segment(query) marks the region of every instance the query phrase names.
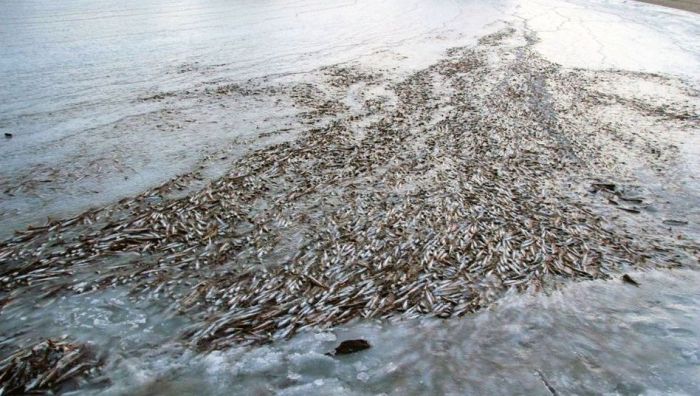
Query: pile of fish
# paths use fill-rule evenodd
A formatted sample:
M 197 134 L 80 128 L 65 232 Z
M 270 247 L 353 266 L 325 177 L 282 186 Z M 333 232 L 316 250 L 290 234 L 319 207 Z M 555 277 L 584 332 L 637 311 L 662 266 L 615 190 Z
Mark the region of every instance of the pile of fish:
M 561 280 L 606 278 L 626 267 L 678 266 L 688 256 L 660 239 L 614 226 L 570 191 L 572 185 L 590 185 L 589 175 L 614 172 L 624 160 L 615 156 L 615 134 L 599 127 L 588 111 L 597 96 L 582 72 L 565 70 L 539 57 L 532 48 L 534 39 L 522 30 L 508 29 L 482 39 L 477 46 L 452 49 L 444 60 L 395 83 L 376 72 L 356 72 L 349 68 L 320 70 L 318 82 L 276 89 L 297 101 L 312 125 L 295 140 L 263 147 L 235 161 L 226 175 L 180 198 L 166 197 L 187 182 L 187 175 L 133 198 L 68 219 L 50 221 L 44 226 L 28 228 L 0 245 L 0 298 L 7 300 L 30 289 L 46 300 L 72 293 L 82 293 L 118 285 L 131 287 L 133 297 L 171 301 L 171 309 L 194 320 L 182 338 L 203 349 L 266 342 L 309 328 L 327 328 L 358 318 L 411 318 L 426 314 L 445 318 L 463 315 L 488 305 L 507 290 L 538 290 Z M 349 86 L 367 87 L 360 111 L 346 103 Z M 668 106 L 658 117 L 672 124 L 688 121 L 665 116 L 674 109 Z M 632 144 L 641 150 L 648 145 L 641 133 Z M 221 95 L 240 94 L 239 88 L 219 90 Z
M 91 377 L 98 373 L 101 364 L 89 347 L 83 345 L 51 340 L 51 339 L 23 348 L 0 361 L 0 395 L 27 394 L 43 394 L 65 388 L 69 382 L 73 382 L 76 388 L 81 378 Z

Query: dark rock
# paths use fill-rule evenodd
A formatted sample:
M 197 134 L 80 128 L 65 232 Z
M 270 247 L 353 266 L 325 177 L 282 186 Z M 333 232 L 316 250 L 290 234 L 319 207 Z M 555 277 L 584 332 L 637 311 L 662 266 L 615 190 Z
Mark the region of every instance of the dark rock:
M 371 346 L 368 341 L 361 339 L 356 339 L 354 340 L 347 340 L 342 342 L 336 347 L 334 351 L 326 354 L 326 355 L 331 356 L 349 354 L 357 352 L 364 350 L 369 349 Z
M 635 286 L 638 287 L 640 286 L 638 282 L 636 281 L 631 277 L 627 274 L 624 274 L 622 277 L 622 281 L 625 283 L 627 283 Z

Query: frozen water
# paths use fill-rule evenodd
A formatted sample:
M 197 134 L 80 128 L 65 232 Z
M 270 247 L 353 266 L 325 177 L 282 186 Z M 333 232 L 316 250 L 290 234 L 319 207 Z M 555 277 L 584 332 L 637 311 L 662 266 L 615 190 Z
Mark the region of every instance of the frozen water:
M 657 73 L 669 73 L 697 79 L 700 71 L 700 44 L 697 39 L 700 34 L 700 19 L 696 14 L 658 6 L 629 1 L 624 2 L 607 0 L 581 1 L 535 0 L 520 2 L 517 14 L 526 20 L 529 27 L 537 32 L 540 40 L 536 47 L 548 59 L 566 66 L 602 69 L 610 68 Z
M 620 281 L 598 281 L 572 285 L 549 295 L 510 295 L 492 309 L 467 317 L 442 321 L 428 320 L 390 324 L 361 322 L 333 330 L 338 340 L 366 338 L 373 348 L 355 354 L 335 357 L 324 356 L 338 343 L 312 332 L 303 333 L 291 340 L 257 348 L 236 348 L 195 357 L 177 352 L 145 359 L 137 366 L 114 360 L 112 368 L 116 377 L 125 379 L 100 392 L 107 394 L 309 394 L 455 394 L 550 394 L 545 383 L 561 394 L 695 394 L 700 385 L 700 300 L 700 273 L 688 270 L 632 273 L 641 286 L 622 285 Z M 131 379 L 137 374 L 148 381 L 136 383 Z
M 15 136 L 0 143 L 0 237 L 31 223 L 43 222 L 47 216 L 66 216 L 137 193 L 195 167 L 218 147 L 229 146 L 229 153 L 241 152 L 248 146 L 239 139 L 294 126 L 296 110 L 288 104 L 245 100 L 212 101 L 195 94 L 208 87 L 257 79 L 295 78 L 323 65 L 350 62 L 388 71 L 389 79 L 430 64 L 451 46 L 468 44 L 475 36 L 494 29 L 504 22 L 525 22 L 538 36 L 537 49 L 549 59 L 570 67 L 614 68 L 669 73 L 697 79 L 700 66 L 699 23 L 695 14 L 636 2 L 559 0 L 435 1 L 297 1 L 285 4 L 243 1 L 217 1 L 204 3 L 193 1 L 61 1 L 31 0 L 4 4 L 0 20 L 0 130 Z
M 392 79 L 432 63 L 450 46 L 469 44 L 477 36 L 509 22 L 525 24 L 537 34 L 536 49 L 550 60 L 569 67 L 611 68 L 672 74 L 697 83 L 700 75 L 700 16 L 651 5 L 607 0 L 457 1 L 321 1 L 267 2 L 245 1 L 62 1 L 3 1 L 0 17 L 0 131 L 14 134 L 0 143 L 0 236 L 49 216 L 61 216 L 137 193 L 195 166 L 218 146 L 233 144 L 232 152 L 245 150 L 244 138 L 290 126 L 298 113 L 288 103 L 237 101 L 212 102 L 187 93 L 224 84 L 299 78 L 321 66 L 349 61 L 386 71 Z M 76 393 L 135 394 L 429 394 L 548 394 L 548 386 L 561 393 L 658 394 L 696 394 L 700 386 L 700 274 L 692 271 L 651 272 L 632 275 L 643 285 L 639 288 L 603 281 L 572 285 L 549 296 L 508 296 L 495 309 L 462 319 L 395 323 L 357 323 L 341 328 L 308 333 L 271 345 L 198 354 L 175 342 L 187 322 L 149 300 L 134 302 L 125 290 L 117 289 L 59 298 L 50 306 L 36 305 L 28 295 L 3 308 L 0 326 L 4 344 L 16 339 L 70 336 L 97 344 L 107 358 L 110 387 L 85 389 Z M 697 198 L 698 136 L 668 136 L 683 141 L 681 181 Z M 324 355 L 341 340 L 366 337 L 374 347 L 358 354 L 334 358 Z M 697 201 L 683 202 L 697 214 Z
M 3 195 L 0 205 L 0 236 L 49 216 L 68 215 L 136 193 L 195 167 L 198 161 L 217 147 L 230 144 L 237 138 L 278 130 L 292 123 L 295 110 L 287 103 L 278 104 L 253 101 L 204 101 L 193 92 L 226 83 L 243 83 L 252 78 L 299 75 L 324 65 L 361 60 L 373 66 L 408 71 L 432 63 L 449 46 L 466 43 L 503 15 L 508 0 L 444 2 L 400 1 L 297 1 L 286 4 L 244 1 L 215 1 L 204 4 L 196 1 L 102 1 L 98 3 L 76 0 L 62 2 L 32 1 L 4 3 L 0 21 L 0 132 L 13 133 L 14 138 L 0 142 L 0 179 Z M 166 101 L 174 91 L 180 93 L 173 103 Z

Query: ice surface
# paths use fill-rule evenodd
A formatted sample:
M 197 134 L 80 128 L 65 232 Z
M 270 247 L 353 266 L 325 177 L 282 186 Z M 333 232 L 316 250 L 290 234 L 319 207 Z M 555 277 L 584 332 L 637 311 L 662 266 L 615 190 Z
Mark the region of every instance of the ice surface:
M 524 23 L 538 35 L 537 49 L 551 60 L 570 67 L 617 68 L 676 74 L 697 80 L 700 66 L 699 21 L 697 15 L 647 4 L 606 0 L 460 1 L 297 1 L 290 4 L 216 1 L 205 3 L 187 0 L 172 2 L 127 0 L 97 2 L 32 0 L 4 5 L 0 25 L 0 131 L 14 134 L 0 143 L 0 236 L 8 236 L 13 230 L 44 221 L 47 216 L 66 216 L 140 192 L 199 166 L 220 147 L 231 146 L 228 153 L 239 153 L 251 144 L 243 139 L 295 126 L 297 110 L 289 104 L 241 99 L 216 100 L 200 95 L 204 89 L 230 83 L 245 83 L 253 79 L 298 78 L 323 65 L 350 62 L 389 72 L 389 79 L 431 64 L 449 47 L 468 44 L 474 37 L 506 23 Z
M 194 168 L 205 155 L 240 138 L 293 126 L 296 110 L 288 103 L 271 103 L 241 100 L 212 100 L 200 95 L 203 89 L 229 83 L 244 83 L 252 78 L 301 75 L 320 66 L 363 59 L 374 67 L 411 70 L 433 63 L 449 46 L 466 43 L 503 15 L 508 0 L 489 2 L 358 1 L 298 1 L 290 4 L 259 2 L 135 1 L 108 1 L 96 3 L 75 0 L 63 2 L 30 1 L 3 6 L 0 25 L 0 132 L 13 133 L 13 138 L 0 142 L 0 183 L 4 192 L 0 206 L 0 236 L 31 222 L 42 222 L 47 216 L 66 215 L 136 193 Z M 243 150 L 234 144 L 231 152 Z
M 138 366 L 115 361 L 112 369 L 118 379 L 124 371 L 141 373 L 149 382 L 120 381 L 102 392 L 106 394 L 270 394 L 382 394 L 549 394 L 545 382 L 560 394 L 692 394 L 698 389 L 700 345 L 700 294 L 696 286 L 700 279 L 697 271 L 679 270 L 630 274 L 641 284 L 639 288 L 623 284 L 618 280 L 575 284 L 549 295 L 509 295 L 494 308 L 469 317 L 444 321 L 427 320 L 393 324 L 361 322 L 333 330 L 338 339 L 366 338 L 372 345 L 371 349 L 354 354 L 331 358 L 322 354 L 333 349 L 337 342 L 328 340 L 313 332 L 303 333 L 291 340 L 257 348 L 239 348 L 198 356 L 165 353 L 152 359 L 144 359 Z M 163 390 L 156 385 L 168 383 Z
M 668 73 L 697 79 L 700 72 L 700 44 L 697 39 L 700 34 L 700 19 L 697 14 L 631 1 L 624 2 L 605 0 L 583 1 L 533 0 L 519 3 L 517 14 L 526 20 L 529 27 L 535 31 L 540 39 L 537 48 L 548 59 L 566 66 L 602 69 L 612 68 L 657 73 Z
M 536 35 L 536 49 L 550 60 L 568 67 L 613 68 L 678 75 L 697 84 L 700 79 L 700 16 L 646 4 L 606 0 L 458 1 L 298 1 L 292 2 L 212 1 L 61 1 L 29 0 L 4 4 L 0 19 L 0 131 L 15 135 L 0 142 L 0 235 L 5 236 L 31 222 L 68 214 L 134 194 L 200 165 L 205 157 L 226 146 L 230 156 L 250 148 L 261 133 L 297 127 L 297 110 L 289 102 L 259 101 L 239 96 L 213 99 L 203 94 L 209 88 L 234 83 L 270 84 L 280 80 L 304 81 L 319 66 L 347 62 L 384 71 L 389 79 L 397 79 L 438 59 L 448 47 L 471 44 L 475 37 L 509 23 L 525 23 Z M 172 340 L 188 325 L 162 307 L 133 301 L 120 289 L 61 298 L 48 307 L 34 306 L 29 295 L 4 308 L 0 329 L 7 340 L 33 323 L 32 337 L 59 337 L 66 334 L 98 344 L 107 357 L 112 386 L 100 390 L 106 394 L 311 394 L 512 393 L 549 394 L 545 382 L 561 393 L 694 394 L 700 387 L 700 300 L 697 271 L 633 273 L 641 288 L 600 281 L 574 285 L 549 296 L 509 296 L 495 309 L 462 319 L 397 323 L 356 323 L 343 328 L 301 334 L 293 339 L 258 348 L 239 348 L 199 355 Z M 700 137 L 670 133 L 668 138 L 682 145 L 678 182 L 697 199 Z M 358 354 L 334 358 L 325 356 L 340 340 L 366 337 L 374 347 Z M 673 99 L 674 93 L 649 85 L 627 86 L 620 96 L 645 94 Z M 663 180 L 649 180 L 661 199 L 665 196 Z M 206 162 L 214 175 L 226 162 Z M 697 216 L 698 201 L 683 202 Z

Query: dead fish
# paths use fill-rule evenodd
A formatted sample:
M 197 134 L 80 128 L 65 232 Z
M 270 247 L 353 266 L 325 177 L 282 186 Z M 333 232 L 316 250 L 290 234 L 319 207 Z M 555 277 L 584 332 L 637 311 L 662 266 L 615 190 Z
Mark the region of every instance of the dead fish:
M 599 191 L 603 190 L 611 192 L 615 192 L 616 190 L 616 185 L 612 183 L 592 183 L 591 186 L 591 192 L 595 193 Z
M 536 372 L 543 383 L 552 396 L 556 396 L 559 394 L 558 393 L 554 387 L 552 386 L 544 375 L 540 370 L 536 370 Z
M 620 199 L 624 201 L 638 204 L 642 204 L 643 203 L 643 199 L 641 198 L 633 197 L 629 197 L 621 196 Z
M 624 211 L 631 213 L 638 214 L 642 212 L 639 209 L 627 207 L 622 206 L 618 206 L 618 208 Z
M 663 221 L 663 224 L 675 226 L 680 226 L 687 225 L 689 221 L 670 219 L 668 219 Z
M 357 352 L 364 350 L 369 349 L 371 346 L 367 340 L 361 339 L 356 339 L 354 340 L 347 340 L 340 343 L 335 349 L 335 350 L 326 354 L 328 356 L 332 356 L 349 354 Z
M 376 115 L 383 120 L 369 128 L 348 119 L 355 126 L 346 129 L 343 114 L 327 126 L 299 129 L 299 140 L 257 148 L 233 160 L 225 175 L 189 189 L 191 180 L 201 180 L 197 173 L 184 174 L 135 197 L 67 219 L 28 229 L 0 246 L 0 285 L 10 299 L 29 286 L 40 290 L 43 306 L 62 294 L 124 285 L 135 299 L 164 298 L 173 309 L 199 319 L 181 337 L 205 349 L 268 342 L 275 338 L 286 338 L 303 329 L 338 325 L 360 317 L 409 319 L 422 315 L 461 316 L 487 306 L 506 289 L 544 288 L 541 278 L 550 274 L 570 278 L 598 278 L 643 256 L 648 264 L 658 261 L 652 247 L 627 243 L 634 233 L 613 229 L 609 222 L 577 199 L 569 200 L 550 188 L 550 181 L 576 180 L 589 174 L 585 163 L 608 162 L 589 133 L 549 117 L 543 122 L 530 116 L 527 84 L 505 81 L 505 90 L 471 96 L 468 81 L 479 81 L 481 73 L 492 73 L 486 65 L 470 78 L 449 78 L 450 74 L 472 73 L 466 59 L 440 64 L 395 89 L 400 101 Z M 627 196 L 627 184 L 618 187 L 600 176 L 581 185 L 622 207 L 649 212 L 653 209 Z M 303 106 L 315 109 L 308 117 L 333 116 L 337 102 L 307 95 L 302 85 L 295 94 Z M 469 97 L 444 97 L 447 108 L 431 99 L 433 75 Z M 569 151 L 580 144 L 593 156 L 569 173 Z M 46 387 L 80 364 L 78 360 L 46 377 Z M 370 348 L 366 341 L 358 348 L 341 344 L 332 356 Z M 93 272 L 99 272 L 97 278 L 80 278 L 81 285 L 74 285 L 72 274 Z M 537 66 L 526 59 L 515 69 L 502 70 L 517 76 L 523 67 Z M 554 139 L 547 130 L 561 127 L 568 139 Z M 516 125 L 533 126 L 531 134 L 519 134 Z M 168 196 L 181 187 L 188 189 L 180 198 Z M 474 125 L 474 133 L 463 133 L 460 125 Z M 229 157 L 225 152 L 213 152 L 209 159 Z M 515 103 L 499 103 L 505 92 Z M 443 119 L 432 128 L 433 116 Z M 468 112 L 449 110 L 468 106 Z M 359 141 L 352 128 L 362 132 Z M 619 158 L 610 158 L 613 168 Z
M 622 281 L 625 283 L 627 283 L 635 286 L 638 287 L 641 285 L 630 276 L 628 274 L 624 274 L 622 277 Z

